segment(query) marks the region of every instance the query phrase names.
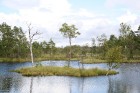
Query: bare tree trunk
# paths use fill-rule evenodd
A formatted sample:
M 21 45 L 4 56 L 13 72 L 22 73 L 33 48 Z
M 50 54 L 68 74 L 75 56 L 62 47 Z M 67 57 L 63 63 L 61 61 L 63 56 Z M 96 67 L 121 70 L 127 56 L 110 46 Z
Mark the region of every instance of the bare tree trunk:
M 32 41 L 33 37 L 31 37 L 31 28 L 30 27 L 31 23 L 28 27 L 29 35 L 29 41 L 30 45 L 29 43 L 30 47 L 29 45 L 30 48 L 30 52 L 32 64 L 33 67 L 34 65 L 33 55 L 32 48 Z
M 69 57 L 68 68 L 70 66 L 71 56 L 71 38 L 69 37 L 70 48 Z
M 37 31 L 31 35 L 31 29 L 32 31 L 31 24 L 28 25 L 29 38 L 29 45 L 31 58 L 32 64 L 33 67 L 34 65 L 33 55 L 32 44 L 34 36 L 41 34 L 37 32 L 39 31 Z
M 84 69 L 83 59 L 83 55 L 82 54 L 81 59 L 82 69 Z
M 106 74 L 107 77 L 112 68 L 112 66 L 109 66 L 108 70 Z
M 32 43 L 30 41 L 30 50 L 31 56 L 32 66 L 34 66 L 33 54 L 32 49 Z

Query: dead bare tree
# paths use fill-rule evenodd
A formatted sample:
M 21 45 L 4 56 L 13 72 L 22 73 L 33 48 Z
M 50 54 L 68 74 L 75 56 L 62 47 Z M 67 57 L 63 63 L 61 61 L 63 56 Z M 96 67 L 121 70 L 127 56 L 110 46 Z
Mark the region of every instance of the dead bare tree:
M 31 23 L 26 26 L 28 26 L 29 38 L 29 45 L 31 58 L 32 64 L 33 67 L 34 65 L 34 61 L 33 52 L 32 45 L 34 38 L 34 36 L 39 35 L 41 34 L 37 31 L 35 33 L 31 34 L 31 29 L 32 31 L 33 27 L 31 27 Z

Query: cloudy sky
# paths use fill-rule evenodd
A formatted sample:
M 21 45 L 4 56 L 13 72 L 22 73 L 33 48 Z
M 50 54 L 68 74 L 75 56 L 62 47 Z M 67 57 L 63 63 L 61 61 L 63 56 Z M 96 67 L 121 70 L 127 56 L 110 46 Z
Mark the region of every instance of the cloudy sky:
M 59 29 L 64 22 L 68 23 L 69 25 L 74 24 L 78 29 L 78 31 L 82 34 L 76 38 L 72 40 L 72 43 L 75 44 L 83 45 L 87 43 L 90 45 L 91 41 L 91 38 L 95 38 L 100 35 L 104 33 L 108 36 L 112 34 L 118 35 L 119 33 L 118 28 L 119 30 L 119 24 L 122 22 L 129 24 L 130 24 L 133 30 L 137 30 L 138 26 L 139 24 L 140 26 L 140 1 L 138 0 L 0 0 L 0 23 L 5 22 L 9 25 L 14 26 L 20 26 L 25 30 L 23 31 L 27 32 L 27 23 L 32 23 L 33 31 L 32 29 L 33 32 L 37 30 L 42 33 L 38 41 L 42 41 L 44 40 L 48 42 L 51 37 L 56 44 L 56 46 L 64 46 L 69 44 L 67 39 L 63 37 L 59 31 Z

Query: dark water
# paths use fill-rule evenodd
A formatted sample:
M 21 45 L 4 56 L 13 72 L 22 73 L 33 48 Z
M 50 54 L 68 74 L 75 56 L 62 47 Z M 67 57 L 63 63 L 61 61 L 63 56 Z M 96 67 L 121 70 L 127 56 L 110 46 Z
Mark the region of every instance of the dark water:
M 9 70 L 11 70 L 27 66 L 31 66 L 31 63 L 27 62 L 25 63 L 0 63 L 0 93 L 140 93 L 140 64 L 122 64 L 118 71 L 120 72 L 118 75 L 110 76 L 89 77 L 85 78 L 81 78 L 64 76 L 58 76 L 38 77 L 24 77 L 19 74 L 13 72 L 9 72 Z M 42 64 L 45 65 L 64 66 L 67 64 L 66 62 L 62 61 L 57 62 L 55 61 L 50 62 L 48 61 L 43 61 Z M 94 65 L 89 64 L 85 64 L 84 67 L 85 68 L 99 67 L 106 68 L 106 64 L 92 64 Z M 76 67 L 78 67 L 76 62 L 75 60 L 72 64 L 71 62 L 71 66 Z

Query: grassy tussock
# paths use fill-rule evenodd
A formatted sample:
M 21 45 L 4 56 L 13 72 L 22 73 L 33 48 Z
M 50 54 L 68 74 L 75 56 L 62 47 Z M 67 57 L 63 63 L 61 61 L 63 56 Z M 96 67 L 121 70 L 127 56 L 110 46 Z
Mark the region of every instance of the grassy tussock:
M 109 72 L 106 70 L 97 68 L 91 69 L 78 69 L 74 68 L 62 67 L 46 66 L 39 66 L 41 67 L 36 67 L 24 68 L 13 71 L 16 72 L 20 73 L 24 76 L 54 76 L 52 75 L 59 76 L 72 76 L 79 77 L 83 77 L 98 76 L 105 75 Z M 111 70 L 108 75 L 114 75 L 118 73 L 118 72 Z

